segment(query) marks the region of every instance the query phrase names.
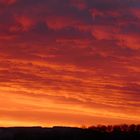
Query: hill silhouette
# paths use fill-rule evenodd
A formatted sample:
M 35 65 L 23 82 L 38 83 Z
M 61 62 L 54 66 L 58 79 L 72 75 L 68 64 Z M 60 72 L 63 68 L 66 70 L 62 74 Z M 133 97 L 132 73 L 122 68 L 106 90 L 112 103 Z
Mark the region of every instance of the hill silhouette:
M 56 126 L 51 128 L 33 127 L 13 127 L 5 128 L 1 127 L 0 130 L 0 140 L 140 140 L 140 125 L 136 125 L 132 124 L 134 125 L 120 125 L 110 126 L 112 125 L 106 126 L 102 125 L 98 126 L 92 126 L 88 128 L 84 128 L 68 127 L 60 127 Z

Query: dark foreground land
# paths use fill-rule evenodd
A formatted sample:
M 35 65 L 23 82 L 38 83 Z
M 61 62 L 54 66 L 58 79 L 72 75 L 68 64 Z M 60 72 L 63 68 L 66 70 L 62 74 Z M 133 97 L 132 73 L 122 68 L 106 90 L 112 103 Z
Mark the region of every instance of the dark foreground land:
M 0 140 L 140 140 L 140 125 L 121 125 L 119 126 L 103 126 L 84 128 L 80 128 L 62 127 L 45 128 L 39 127 L 20 127 L 4 128 L 0 128 Z

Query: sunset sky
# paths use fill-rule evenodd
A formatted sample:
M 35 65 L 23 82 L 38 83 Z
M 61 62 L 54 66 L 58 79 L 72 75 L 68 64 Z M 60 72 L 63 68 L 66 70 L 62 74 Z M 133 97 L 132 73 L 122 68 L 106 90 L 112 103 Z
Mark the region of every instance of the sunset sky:
M 105 124 L 140 123 L 140 0 L 0 0 L 0 126 L 52 126 L 56 125 L 67 126 L 75 126 Z

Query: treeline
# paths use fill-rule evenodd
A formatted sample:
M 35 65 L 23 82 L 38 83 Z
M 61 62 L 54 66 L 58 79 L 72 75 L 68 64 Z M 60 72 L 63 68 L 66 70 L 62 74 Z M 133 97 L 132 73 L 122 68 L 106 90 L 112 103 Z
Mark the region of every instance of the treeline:
M 0 128 L 0 140 L 140 140 L 140 125 L 136 125 L 132 124 L 134 125 L 120 125 L 110 126 L 112 125 L 107 126 L 101 125 L 97 126 L 93 126 L 86 128 L 82 128 L 64 127 L 55 127 L 51 128 L 33 127 L 20 127 L 4 128 Z
M 122 124 L 124 125 L 107 125 L 109 126 L 104 125 L 92 126 L 87 128 L 87 129 L 95 131 L 104 132 L 110 133 L 115 132 L 119 133 L 120 132 L 125 133 L 140 132 L 140 125 L 131 124 L 133 125 Z

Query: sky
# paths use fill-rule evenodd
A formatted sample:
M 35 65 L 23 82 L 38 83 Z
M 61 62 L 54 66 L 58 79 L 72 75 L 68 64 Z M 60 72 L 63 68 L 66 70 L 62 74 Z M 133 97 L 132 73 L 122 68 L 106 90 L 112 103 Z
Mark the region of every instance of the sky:
M 58 125 L 65 126 L 88 126 L 100 124 L 109 124 L 140 123 L 140 0 L 0 0 L 0 126 L 54 126 Z

